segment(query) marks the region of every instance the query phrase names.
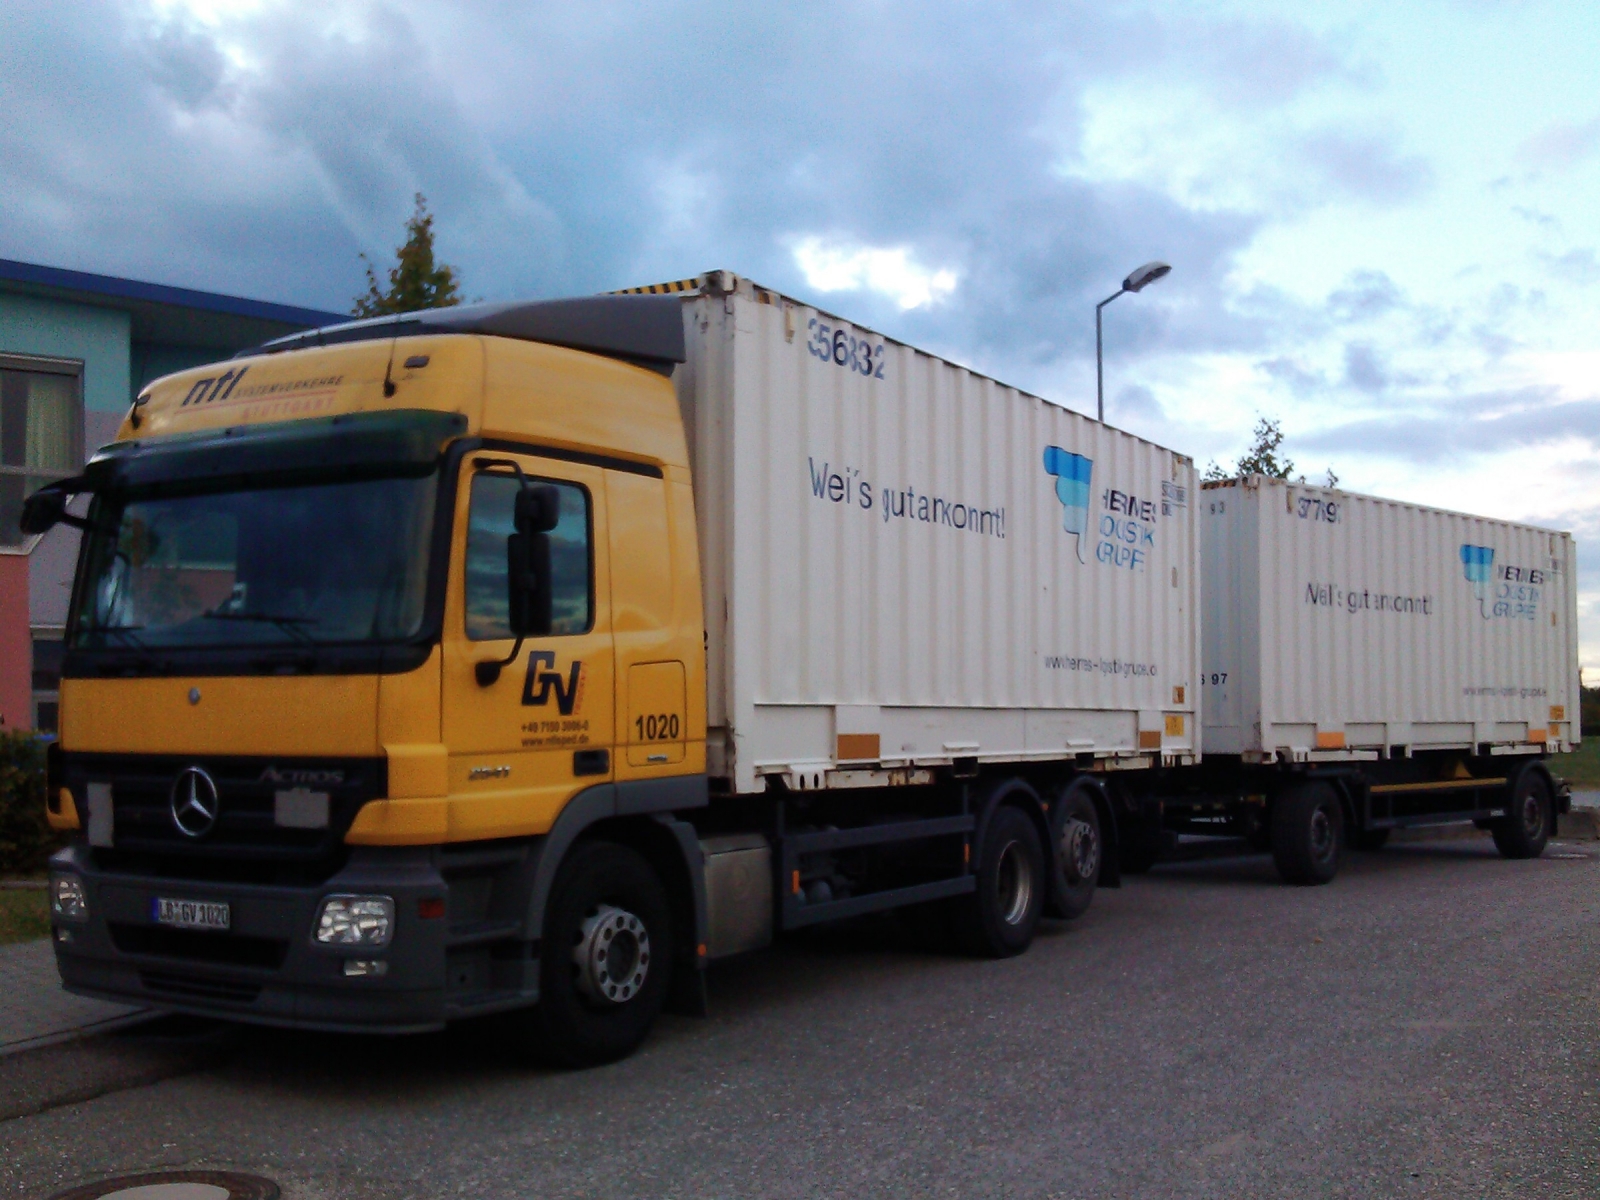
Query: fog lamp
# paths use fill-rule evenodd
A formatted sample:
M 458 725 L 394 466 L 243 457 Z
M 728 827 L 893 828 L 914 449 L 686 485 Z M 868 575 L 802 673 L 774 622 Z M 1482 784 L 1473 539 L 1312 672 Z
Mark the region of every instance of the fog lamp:
M 356 895 L 334 895 L 325 898 L 318 915 L 315 937 L 319 943 L 342 945 L 383 946 L 391 940 L 394 922 L 394 900 L 388 896 Z
M 52 913 L 63 920 L 86 921 L 89 915 L 86 893 L 80 878 L 72 875 L 52 876 L 50 888 Z

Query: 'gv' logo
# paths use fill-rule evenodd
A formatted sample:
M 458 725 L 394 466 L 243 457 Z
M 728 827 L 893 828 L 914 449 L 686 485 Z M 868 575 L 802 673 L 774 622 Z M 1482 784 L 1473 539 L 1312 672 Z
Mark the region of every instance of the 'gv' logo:
M 566 679 L 553 670 L 540 670 L 540 668 L 554 668 L 556 655 L 548 651 L 532 651 L 529 655 L 526 678 L 521 701 L 524 706 L 545 706 L 554 691 L 560 715 L 571 715 L 579 701 L 582 679 L 582 660 L 575 660 Z
M 1064 530 L 1075 535 L 1079 562 L 1086 562 L 1083 539 L 1087 532 L 1092 460 L 1057 446 L 1047 446 L 1044 451 L 1043 462 L 1045 471 L 1055 478 L 1055 491 L 1064 508 L 1063 521 Z

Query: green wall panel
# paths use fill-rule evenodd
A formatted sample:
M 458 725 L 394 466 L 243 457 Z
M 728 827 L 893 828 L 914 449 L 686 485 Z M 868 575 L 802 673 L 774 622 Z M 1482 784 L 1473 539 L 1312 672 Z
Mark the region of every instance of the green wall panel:
M 124 412 L 131 402 L 131 319 L 128 312 L 12 294 L 0 294 L 0 353 L 47 356 L 83 360 L 84 403 L 87 410 Z

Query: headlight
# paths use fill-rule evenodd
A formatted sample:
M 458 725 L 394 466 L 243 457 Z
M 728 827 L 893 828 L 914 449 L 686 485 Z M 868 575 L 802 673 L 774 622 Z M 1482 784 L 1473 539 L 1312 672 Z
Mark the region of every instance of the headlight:
M 54 915 L 64 920 L 85 921 L 89 915 L 86 893 L 81 879 L 73 875 L 58 875 L 51 878 L 51 905 Z
M 315 935 L 316 940 L 321 943 L 341 945 L 382 946 L 391 940 L 394 922 L 394 901 L 388 896 L 334 895 L 325 899 L 319 912 Z

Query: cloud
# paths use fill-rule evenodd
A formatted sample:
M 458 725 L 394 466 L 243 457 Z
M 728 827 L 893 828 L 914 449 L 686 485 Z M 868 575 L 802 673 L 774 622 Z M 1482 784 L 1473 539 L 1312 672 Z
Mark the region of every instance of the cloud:
M 1422 156 L 1399 154 L 1385 138 L 1360 136 L 1329 130 L 1303 138 L 1300 151 L 1308 165 L 1320 173 L 1325 181 L 1353 196 L 1377 202 L 1390 203 L 1414 199 L 1428 189 L 1433 181 L 1433 170 Z
M 1327 381 L 1320 373 L 1307 368 L 1303 363 L 1291 356 L 1280 356 L 1257 363 L 1257 368 L 1270 378 L 1284 384 L 1298 397 L 1307 397 L 1324 391 L 1327 387 Z
M 1403 298 L 1399 288 L 1386 272 L 1376 270 L 1362 270 L 1351 273 L 1342 285 L 1328 296 L 1328 310 L 1335 321 L 1348 323 L 1368 320 L 1390 313 L 1401 305 Z
M 1586 159 L 1600 149 L 1600 117 L 1584 122 L 1559 121 L 1549 124 L 1521 144 L 1516 151 L 1516 159 L 1526 166 L 1537 168 L 1569 168 Z
M 810 288 L 824 293 L 867 289 L 888 296 L 902 311 L 925 307 L 946 299 L 956 288 L 959 275 L 952 269 L 927 267 L 915 261 L 910 248 L 904 246 L 877 248 L 830 241 L 822 236 L 812 235 L 795 239 L 792 249 L 793 258 Z
M 1597 260 L 1595 247 L 1572 248 L 1559 256 L 1540 252 L 1536 257 L 1549 273 L 1568 282 L 1585 285 L 1600 281 L 1600 264 Z
M 1347 385 L 1370 394 L 1378 394 L 1388 389 L 1390 380 L 1387 368 L 1374 348 L 1367 343 L 1350 343 L 1345 346 L 1345 381 Z
M 1440 463 L 1470 455 L 1477 456 L 1574 440 L 1600 450 L 1600 396 L 1564 402 L 1555 386 L 1536 385 L 1514 390 L 1485 392 L 1438 400 L 1417 399 L 1407 407 L 1345 423 L 1302 436 L 1298 441 L 1309 449 L 1363 454 L 1418 463 Z

